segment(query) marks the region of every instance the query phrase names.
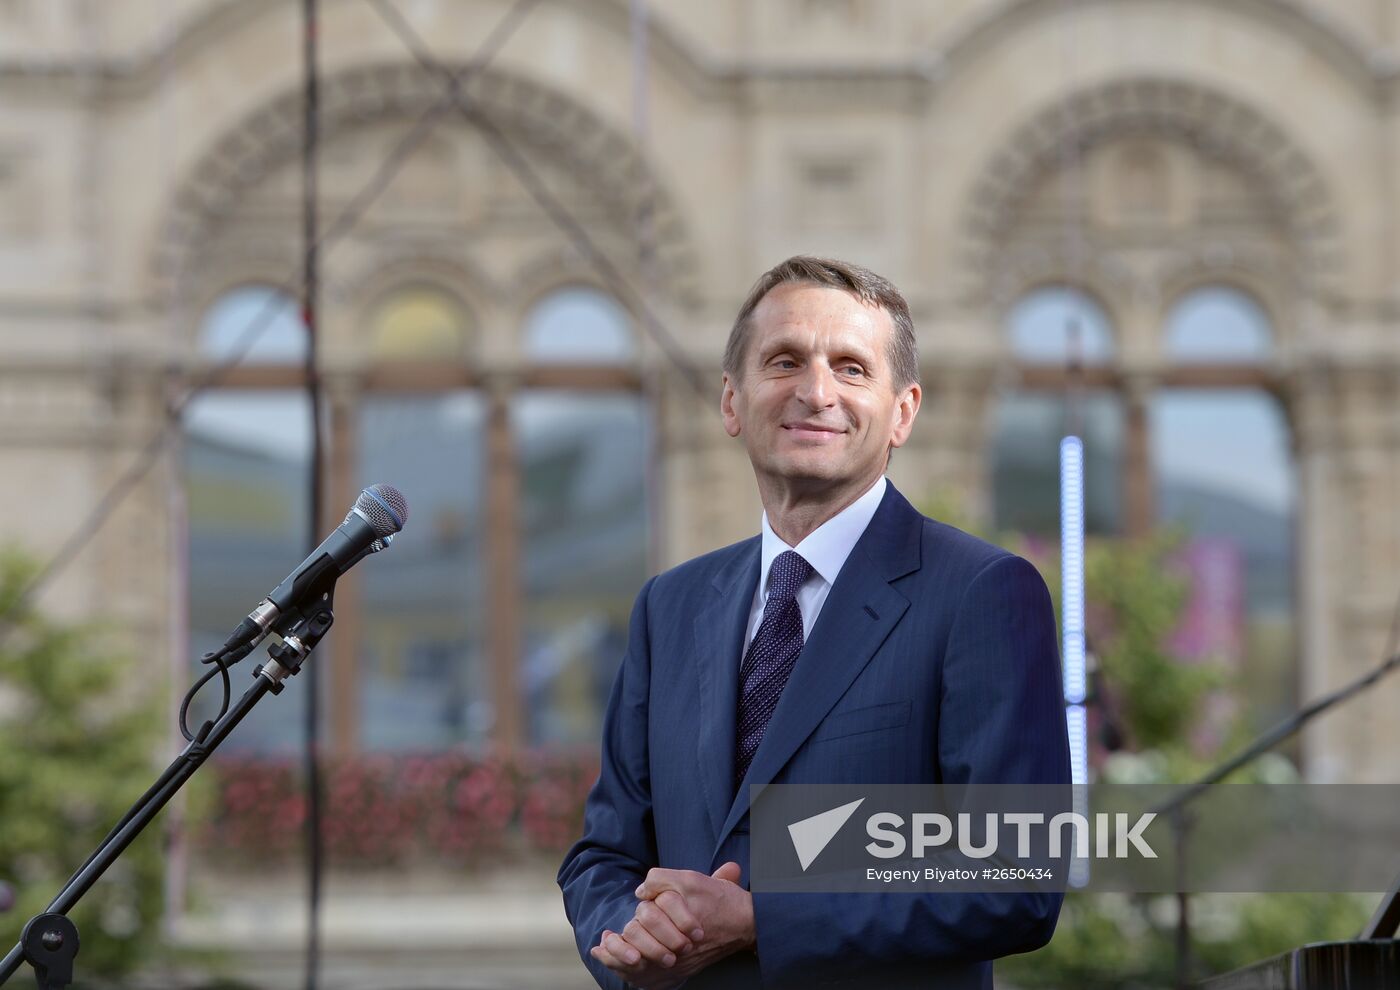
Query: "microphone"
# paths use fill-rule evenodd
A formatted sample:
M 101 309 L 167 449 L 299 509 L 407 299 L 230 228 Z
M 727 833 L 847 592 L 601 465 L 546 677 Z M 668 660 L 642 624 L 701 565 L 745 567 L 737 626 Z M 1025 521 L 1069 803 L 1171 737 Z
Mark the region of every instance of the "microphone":
M 204 661 L 211 662 L 216 658 L 232 663 L 246 657 L 270 631 L 281 632 L 285 618 L 294 619 L 301 608 L 319 599 L 333 588 L 335 580 L 365 556 L 385 548 L 406 522 L 408 511 L 404 496 L 392 486 L 376 483 L 362 490 L 343 522 L 242 621 L 218 652 Z

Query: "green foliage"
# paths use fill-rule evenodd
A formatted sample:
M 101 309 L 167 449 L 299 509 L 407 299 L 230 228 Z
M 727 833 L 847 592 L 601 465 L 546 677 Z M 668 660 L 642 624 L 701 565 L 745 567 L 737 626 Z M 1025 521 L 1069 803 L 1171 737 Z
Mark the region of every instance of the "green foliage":
M 1146 901 L 1119 894 L 1071 894 L 1066 897 L 1054 937 L 1049 945 L 1033 953 L 998 960 L 995 966 L 997 982 L 1028 988 L 1050 988 L 1073 987 L 1079 990 L 1127 990 L 1165 986 L 1174 962 L 1172 936 L 1154 919 Z
M 1102 778 L 1124 783 L 1186 783 L 1245 745 L 1254 733 L 1241 717 L 1226 727 L 1219 744 L 1208 751 L 1195 736 L 1207 698 L 1213 691 L 1239 689 L 1218 665 L 1177 659 L 1167 645 L 1179 620 L 1187 589 L 1169 562 L 1184 533 L 1165 530 L 1142 540 L 1088 540 L 1085 549 L 1086 634 L 1103 674 L 1107 702 L 1124 725 L 1126 750 L 1110 757 L 1101 770 Z M 1072 893 L 1067 896 L 1053 941 L 1036 952 L 997 961 L 997 982 L 1026 987 L 1126 990 L 1171 986 L 1175 975 L 1175 897 Z M 1355 938 L 1373 906 L 1370 898 L 1336 894 L 1265 894 L 1257 895 L 1198 895 L 1191 898 L 1194 976 L 1226 972 L 1310 942 Z M 989 532 L 963 516 L 954 501 L 936 497 L 923 506 L 925 513 L 1006 547 L 1034 562 L 1048 583 L 1059 620 L 1060 568 L 1057 549 L 1022 535 Z M 1270 753 L 1231 777 L 1232 782 L 1284 781 L 1297 775 L 1284 757 Z
M 1179 620 L 1186 593 L 1185 582 L 1171 575 L 1167 568 L 1168 556 L 1181 542 L 1175 534 L 1163 534 L 1141 542 L 1097 543 L 1086 550 L 1085 569 L 1086 601 L 1093 603 L 1097 629 L 1092 640 L 1107 681 L 1117 689 L 1122 714 L 1136 748 L 1156 750 L 1184 747 L 1206 693 L 1224 682 L 1220 671 L 1211 665 L 1184 663 L 1167 653 L 1165 642 Z
M 1111 701 L 1131 735 L 1128 744 L 1138 750 L 1163 752 L 1174 766 L 1190 753 L 1189 737 L 1207 693 L 1225 684 L 1225 675 L 1216 665 L 1182 662 L 1167 651 L 1167 641 L 1179 619 L 1187 590 L 1185 581 L 1171 573 L 1170 557 L 1183 541 L 1180 531 L 1164 531 L 1142 540 L 1088 540 L 1085 547 L 1085 592 L 1087 641 L 1113 693 Z M 964 518 L 950 499 L 935 498 L 923 508 L 927 513 L 1023 555 L 1037 566 L 1048 585 L 1059 622 L 1061 571 L 1058 550 L 1020 534 L 991 532 Z
M 1172 987 L 1176 965 L 1175 944 L 1176 902 L 1171 895 L 1068 894 L 1053 941 L 1036 952 L 997 961 L 997 982 L 1025 988 L 1077 988 L 1081 990 L 1129 990 Z M 1279 894 L 1196 895 L 1190 899 L 1194 977 L 1228 972 L 1311 942 L 1354 939 L 1374 906 L 1366 896 L 1343 894 Z
M 94 628 L 60 626 L 23 603 L 9 614 L 36 567 L 13 551 L 0 554 L 0 615 L 9 615 L 0 634 L 0 879 L 13 886 L 17 904 L 0 918 L 4 952 L 17 941 L 24 922 L 42 910 L 136 798 L 153 782 L 158 770 L 152 760 L 160 736 L 154 708 L 127 703 L 132 665 L 105 652 Z M 160 908 L 161 877 L 158 826 L 151 826 L 70 913 L 82 936 L 77 971 L 86 978 L 119 974 L 131 969 L 150 940 Z
M 1203 924 L 1197 927 L 1192 949 L 1209 972 L 1225 972 L 1309 943 L 1355 939 L 1375 907 L 1375 895 L 1323 894 L 1221 895 L 1193 897 L 1190 910 L 1204 919 L 1219 918 L 1220 924 Z

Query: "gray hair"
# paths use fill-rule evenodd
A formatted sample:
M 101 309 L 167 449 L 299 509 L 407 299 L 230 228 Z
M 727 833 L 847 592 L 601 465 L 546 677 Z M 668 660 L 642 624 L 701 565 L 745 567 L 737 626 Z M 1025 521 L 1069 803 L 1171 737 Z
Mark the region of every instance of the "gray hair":
M 806 284 L 836 288 L 848 293 L 864 303 L 877 305 L 890 315 L 894 331 L 889 347 L 889 358 L 893 374 L 893 386 L 896 392 L 919 382 L 919 367 L 913 323 L 906 300 L 889 280 L 863 267 L 839 260 L 799 255 L 787 259 L 763 274 L 757 281 L 740 309 L 729 335 L 723 358 L 723 370 L 736 378 L 745 358 L 749 318 L 763 298 L 776 286 L 789 283 Z

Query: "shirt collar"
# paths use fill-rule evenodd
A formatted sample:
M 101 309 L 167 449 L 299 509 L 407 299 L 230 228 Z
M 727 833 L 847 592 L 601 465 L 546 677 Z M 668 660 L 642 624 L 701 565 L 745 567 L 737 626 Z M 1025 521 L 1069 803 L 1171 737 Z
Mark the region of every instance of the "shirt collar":
M 832 585 L 850 553 L 873 517 L 885 493 L 887 481 L 883 474 L 864 494 L 821 525 L 794 547 L 789 547 L 771 528 L 765 511 L 761 521 L 762 545 L 759 589 L 766 598 L 768 577 L 773 560 L 782 552 L 791 549 L 796 551 L 828 585 Z

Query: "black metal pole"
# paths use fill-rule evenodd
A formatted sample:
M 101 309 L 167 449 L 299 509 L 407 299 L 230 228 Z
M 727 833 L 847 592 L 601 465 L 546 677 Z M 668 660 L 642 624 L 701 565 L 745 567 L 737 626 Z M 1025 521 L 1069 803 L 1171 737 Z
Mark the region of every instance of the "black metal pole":
M 1176 873 L 1177 885 L 1176 900 L 1178 912 L 1176 931 L 1176 990 L 1189 990 L 1190 971 L 1192 967 L 1189 895 L 1186 891 L 1188 839 L 1187 832 L 1189 825 L 1187 809 L 1179 806 L 1173 812 L 1172 819 L 1176 860 Z
M 305 381 L 310 410 L 311 438 L 308 469 L 309 475 L 308 538 L 313 549 L 321 531 L 323 460 L 320 386 L 317 366 L 319 291 L 317 153 L 319 135 L 318 34 L 318 0 L 303 0 L 304 124 L 302 166 L 303 194 L 302 200 L 304 249 L 303 318 L 306 332 Z M 322 890 L 321 789 L 318 754 L 320 711 L 319 677 L 314 666 L 309 672 L 305 703 L 304 765 L 306 778 L 307 922 L 305 981 L 306 990 L 315 990 L 318 980 L 320 903 Z
M 1234 772 L 1295 734 L 1309 722 L 1330 708 L 1369 688 L 1390 671 L 1400 666 L 1400 653 L 1393 653 L 1365 675 L 1306 706 L 1265 732 L 1238 754 L 1219 765 L 1192 784 L 1185 787 L 1170 800 L 1152 809 L 1156 814 L 1168 814 L 1190 802 Z

